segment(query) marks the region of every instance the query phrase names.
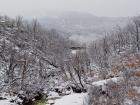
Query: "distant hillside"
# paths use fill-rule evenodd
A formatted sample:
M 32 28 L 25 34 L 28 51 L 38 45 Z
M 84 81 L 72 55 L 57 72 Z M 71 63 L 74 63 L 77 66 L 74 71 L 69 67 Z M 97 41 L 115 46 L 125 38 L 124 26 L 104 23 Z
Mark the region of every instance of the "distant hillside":
M 73 12 L 69 12 L 67 13 L 59 13 L 54 15 L 48 16 L 39 20 L 43 25 L 50 29 L 56 29 L 64 32 L 69 33 L 71 39 L 75 39 L 83 42 L 98 39 L 98 38 L 103 36 L 105 32 L 111 31 L 114 28 L 118 25 L 122 27 L 124 27 L 129 20 L 129 18 L 120 17 L 120 18 L 102 17 L 98 17 L 91 14 L 85 13 Z

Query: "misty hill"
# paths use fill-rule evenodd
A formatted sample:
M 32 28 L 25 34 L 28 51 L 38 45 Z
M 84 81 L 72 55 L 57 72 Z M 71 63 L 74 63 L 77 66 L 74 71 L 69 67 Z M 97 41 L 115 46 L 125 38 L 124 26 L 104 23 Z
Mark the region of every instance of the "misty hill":
M 98 17 L 91 14 L 85 13 L 73 12 L 70 12 L 66 13 L 58 13 L 54 15 L 54 13 L 52 16 L 52 14 L 44 18 L 40 19 L 40 22 L 45 26 L 50 29 L 55 29 L 60 31 L 65 32 L 69 34 L 71 39 L 77 40 L 77 39 L 83 42 L 88 41 L 94 40 L 98 38 L 103 36 L 105 32 L 108 32 L 112 30 L 118 25 L 122 27 L 124 27 L 129 20 L 129 18 L 119 17 L 121 18 L 105 17 Z

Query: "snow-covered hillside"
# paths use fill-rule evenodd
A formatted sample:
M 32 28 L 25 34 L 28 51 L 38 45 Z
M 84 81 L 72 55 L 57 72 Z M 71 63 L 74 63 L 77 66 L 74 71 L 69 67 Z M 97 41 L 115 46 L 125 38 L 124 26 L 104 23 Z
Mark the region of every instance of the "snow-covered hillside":
M 50 28 L 65 32 L 66 33 L 68 33 L 68 37 L 69 35 L 71 39 L 77 41 L 77 40 L 83 42 L 87 42 L 95 40 L 100 38 L 104 36 L 106 32 L 114 30 L 114 29 L 117 25 L 123 27 L 128 23 L 129 19 L 130 18 L 120 18 L 102 17 L 98 17 L 91 14 L 86 13 L 72 12 L 69 12 L 65 13 L 60 13 L 53 15 L 47 16 L 39 20 L 41 23 L 42 24 L 48 28 Z
M 56 30 L 50 30 L 40 25 L 36 19 L 31 22 L 26 22 L 20 17 L 15 18 L 17 19 L 12 19 L 6 16 L 0 16 L 0 104 L 12 104 L 8 102 L 8 101 L 21 105 L 34 105 L 36 103 L 41 103 L 46 104 L 50 102 L 56 105 L 64 105 L 68 104 L 75 105 L 102 105 L 103 102 L 107 105 L 125 105 L 126 100 L 131 101 L 132 105 L 139 105 L 140 95 L 139 89 L 140 85 L 140 42 L 140 36 L 139 32 L 140 26 L 140 17 L 135 17 L 127 26 L 122 28 L 122 26 L 115 28 L 115 31 L 108 31 L 107 35 L 103 37 L 98 40 L 92 42 L 88 45 L 82 43 L 78 43 L 78 40 L 74 41 L 66 37 L 67 33 Z M 85 16 L 82 14 L 76 14 L 70 18 L 68 15 L 68 26 L 77 30 L 74 32 L 72 28 L 72 33 L 77 31 L 81 32 L 79 35 L 84 32 L 92 32 L 88 30 L 88 26 L 93 24 L 97 25 L 99 21 L 103 23 L 102 19 L 91 15 Z M 4 97 L 2 93 L 6 93 L 10 98 Z M 97 21 L 91 22 L 92 18 L 99 20 Z M 79 25 L 75 29 L 75 23 Z M 97 30 L 93 27 L 90 28 L 95 31 Z M 115 23 L 116 19 L 111 21 Z M 103 29 L 98 27 L 100 29 L 96 31 L 102 30 Z M 60 25 L 63 24 L 60 20 Z M 85 22 L 87 18 L 89 21 Z M 101 24 L 105 27 L 107 25 Z M 105 19 L 106 22 L 110 21 Z M 76 15 L 80 15 L 79 17 Z M 80 31 L 79 29 L 80 24 Z M 65 19 L 64 22 L 65 25 Z

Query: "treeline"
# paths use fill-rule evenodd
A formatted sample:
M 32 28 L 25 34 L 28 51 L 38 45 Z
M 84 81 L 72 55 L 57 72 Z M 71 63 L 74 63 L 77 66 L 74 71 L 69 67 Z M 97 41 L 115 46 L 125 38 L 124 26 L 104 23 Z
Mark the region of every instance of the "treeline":
M 90 61 L 89 56 L 86 49 L 85 50 L 86 46 L 84 47 L 82 52 L 78 52 L 75 56 L 71 53 L 72 49 L 71 48 L 76 46 L 77 47 L 81 46 L 79 43 L 72 41 L 66 37 L 65 37 L 64 33 L 62 33 L 56 30 L 49 30 L 45 29 L 39 24 L 37 20 L 33 20 L 29 22 L 25 20 L 21 17 L 17 17 L 16 19 L 12 19 L 6 16 L 0 16 L 0 88 L 2 93 L 4 92 L 8 93 L 12 95 L 17 95 L 20 93 L 24 94 L 27 99 L 33 99 L 39 93 L 43 94 L 43 91 L 48 92 L 53 90 L 54 91 L 56 86 L 57 87 L 62 85 L 67 88 L 72 87 L 75 91 L 79 92 L 86 91 L 84 81 L 86 81 L 86 72 L 89 71 Z
M 140 51 L 140 17 L 138 16 L 139 17 L 135 17 L 131 19 L 129 24 L 123 28 L 117 26 L 113 32 L 109 32 L 105 33 L 105 37 L 102 38 L 90 44 L 89 49 L 89 54 L 93 62 L 97 65 L 102 68 L 110 68 L 113 63 L 115 63 L 114 59 L 120 56 L 125 56 L 136 53 Z
M 101 86 L 102 88 L 98 86 L 91 86 L 91 88 L 89 94 L 89 105 L 111 105 L 109 104 L 116 105 L 123 105 L 130 104 L 137 105 L 140 103 L 139 99 L 140 93 L 139 94 L 140 80 L 140 18 L 139 16 L 133 18 L 128 25 L 123 28 L 117 27 L 116 27 L 115 31 L 107 33 L 106 32 L 106 36 L 99 40 L 93 42 L 89 47 L 89 53 L 91 60 L 92 63 L 97 65 L 99 68 L 99 76 L 101 80 L 104 80 L 109 79 L 111 80 L 107 83 Z M 110 79 L 113 78 L 117 80 L 117 82 Z M 121 80 L 116 79 L 121 77 Z
M 54 73 L 60 71 L 60 66 L 63 65 L 64 59 L 66 59 L 70 53 L 69 49 L 72 42 L 68 39 L 64 37 L 61 36 L 59 31 L 53 30 L 48 30 L 43 28 L 37 21 L 38 20 L 33 20 L 30 22 L 26 21 L 21 17 L 17 17 L 16 19 L 12 19 L 6 16 L 0 16 L 0 74 L 0 89 L 3 91 L 10 93 L 17 93 L 21 91 L 25 92 L 30 96 L 38 91 L 42 89 L 47 89 L 55 84 L 51 77 L 58 73 Z

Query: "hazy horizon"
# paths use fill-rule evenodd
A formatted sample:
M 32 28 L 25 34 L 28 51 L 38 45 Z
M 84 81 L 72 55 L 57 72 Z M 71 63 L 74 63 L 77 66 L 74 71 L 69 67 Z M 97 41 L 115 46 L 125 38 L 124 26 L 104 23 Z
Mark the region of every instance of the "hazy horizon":
M 13 17 L 20 15 L 21 16 L 33 18 L 35 17 L 36 18 L 44 17 L 52 13 L 56 13 L 60 12 L 61 13 L 70 11 L 74 11 L 84 13 L 88 13 L 92 14 L 96 16 L 111 17 L 123 17 L 139 15 L 140 14 L 139 9 L 140 11 L 140 5 L 139 7 L 140 1 L 140 0 L 101 0 L 0 0 L 0 14 L 3 15 L 7 15 Z

